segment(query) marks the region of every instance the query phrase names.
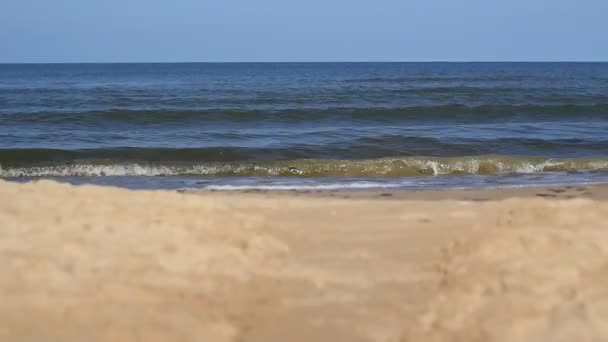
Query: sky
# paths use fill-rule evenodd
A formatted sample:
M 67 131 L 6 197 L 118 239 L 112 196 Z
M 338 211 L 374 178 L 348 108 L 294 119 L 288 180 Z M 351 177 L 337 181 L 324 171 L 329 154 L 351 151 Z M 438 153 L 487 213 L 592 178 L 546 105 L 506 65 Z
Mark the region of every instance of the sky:
M 17 62 L 263 62 L 312 61 L 608 61 L 608 0 L 296 0 L 0 0 L 0 63 Z

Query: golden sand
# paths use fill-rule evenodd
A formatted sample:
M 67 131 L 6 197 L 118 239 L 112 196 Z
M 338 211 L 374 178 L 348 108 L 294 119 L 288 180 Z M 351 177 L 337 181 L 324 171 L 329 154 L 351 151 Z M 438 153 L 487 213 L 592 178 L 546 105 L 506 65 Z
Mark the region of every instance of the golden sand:
M 493 199 L 497 191 L 485 193 L 483 202 L 454 191 L 443 199 L 421 200 L 390 195 L 344 198 L 274 194 L 183 194 L 159 191 L 136 191 L 88 186 L 75 187 L 46 181 L 24 184 L 0 182 L 0 341 L 439 341 L 596 341 L 608 339 L 608 202 L 580 198 L 587 188 L 574 198 L 554 198 L 521 192 L 526 198 Z

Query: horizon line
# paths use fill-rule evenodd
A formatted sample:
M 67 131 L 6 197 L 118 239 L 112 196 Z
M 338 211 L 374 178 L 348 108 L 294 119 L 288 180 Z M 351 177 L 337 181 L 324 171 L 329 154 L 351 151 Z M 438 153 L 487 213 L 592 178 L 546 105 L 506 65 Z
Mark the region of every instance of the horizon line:
M 406 61 L 352 61 L 344 60 L 346 61 L 106 61 L 84 62 L 0 62 L 0 65 L 33 65 L 56 64 L 319 64 L 342 63 L 378 63 L 376 64 L 384 63 L 388 64 L 393 63 L 483 63 L 608 63 L 608 60 L 450 60 Z

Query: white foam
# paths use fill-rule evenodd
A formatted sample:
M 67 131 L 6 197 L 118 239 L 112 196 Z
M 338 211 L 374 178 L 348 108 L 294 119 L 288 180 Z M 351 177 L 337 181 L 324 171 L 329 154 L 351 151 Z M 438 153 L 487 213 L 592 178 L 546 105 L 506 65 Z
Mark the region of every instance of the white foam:
M 99 165 L 81 164 L 79 165 L 15 168 L 0 168 L 0 177 L 58 177 L 81 176 L 161 176 L 188 175 L 212 175 L 217 174 L 220 170 L 216 167 L 211 167 L 200 165 L 196 165 L 185 168 L 166 166 L 145 166 L 137 164 L 115 165 Z

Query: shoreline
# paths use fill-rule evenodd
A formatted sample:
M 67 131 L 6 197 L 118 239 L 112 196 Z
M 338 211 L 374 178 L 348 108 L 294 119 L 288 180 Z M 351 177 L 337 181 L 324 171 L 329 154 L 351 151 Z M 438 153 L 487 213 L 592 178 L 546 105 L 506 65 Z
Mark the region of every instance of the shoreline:
M 580 198 L 604 201 L 608 199 L 608 184 L 578 184 L 576 185 L 536 186 L 472 189 L 404 190 L 394 190 L 390 189 L 369 191 L 365 190 L 267 190 L 263 189 L 235 190 L 186 190 L 180 192 L 205 196 L 221 194 L 228 196 L 259 195 L 265 195 L 295 197 L 309 197 L 355 199 L 415 200 L 447 200 L 480 201 L 502 200 L 512 198 L 536 198 L 559 199 L 571 199 Z
M 0 262 L 5 265 L 0 277 L 0 293 L 6 294 L 0 303 L 0 340 L 125 341 L 297 341 L 426 341 L 605 340 L 608 336 L 604 322 L 608 304 L 608 204 L 604 201 L 608 186 L 557 188 L 403 193 L 390 196 L 368 193 L 341 199 L 329 193 L 250 193 L 228 192 L 180 193 L 173 191 L 140 191 L 88 185 L 77 186 L 49 181 L 18 183 L 0 181 Z

